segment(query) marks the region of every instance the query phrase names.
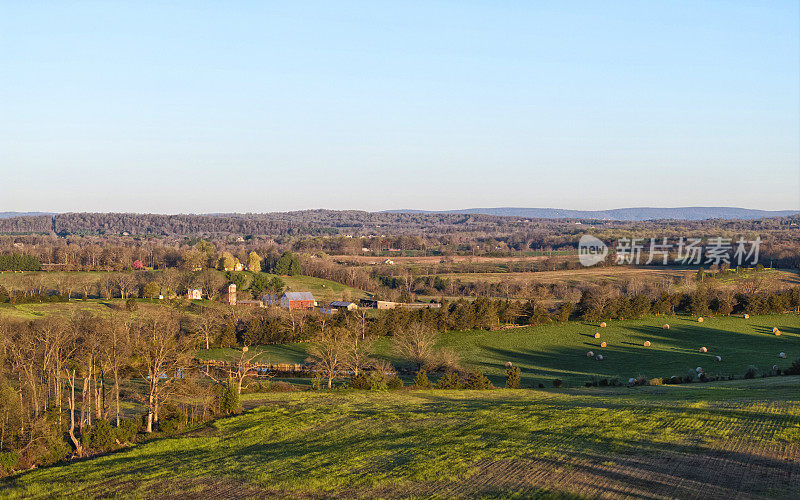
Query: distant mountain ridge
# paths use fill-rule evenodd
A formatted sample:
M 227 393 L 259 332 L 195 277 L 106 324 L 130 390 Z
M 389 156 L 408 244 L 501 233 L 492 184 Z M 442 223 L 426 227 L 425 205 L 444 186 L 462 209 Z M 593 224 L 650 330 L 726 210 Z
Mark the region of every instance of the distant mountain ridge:
M 0 219 L 5 218 L 10 218 L 26 216 L 52 215 L 55 213 L 47 212 L 0 212 Z
M 499 207 L 495 208 L 474 208 L 455 210 L 437 211 L 415 210 L 388 210 L 383 212 L 390 213 L 453 214 L 476 214 L 533 218 L 558 219 L 590 219 L 632 221 L 659 220 L 669 219 L 678 220 L 737 219 L 749 220 L 772 217 L 783 217 L 791 215 L 800 214 L 800 210 L 788 210 L 772 211 L 740 208 L 736 207 L 677 207 L 673 208 L 651 207 L 636 207 L 594 211 L 545 208 Z

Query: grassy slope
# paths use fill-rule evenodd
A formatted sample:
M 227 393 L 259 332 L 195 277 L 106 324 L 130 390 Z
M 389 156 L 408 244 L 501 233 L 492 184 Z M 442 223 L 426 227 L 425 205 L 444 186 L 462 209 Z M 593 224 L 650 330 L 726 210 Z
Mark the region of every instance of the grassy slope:
M 361 290 L 350 287 L 334 281 L 318 278 L 306 276 L 278 276 L 286 285 L 286 291 L 310 291 L 318 302 L 329 302 L 335 300 L 351 300 L 356 301 L 361 298 L 367 298 L 368 294 Z M 267 275 L 271 277 L 276 275 Z
M 642 467 L 668 453 L 683 461 L 694 454 L 705 462 L 716 450 L 737 444 L 736 467 L 756 459 L 752 454 L 774 446 L 796 462 L 800 433 L 800 377 L 775 378 L 683 386 L 535 391 L 430 391 L 379 393 L 289 393 L 268 395 L 261 406 L 241 416 L 216 421 L 210 427 L 178 438 L 158 440 L 94 459 L 32 471 L 10 479 L 0 495 L 8 498 L 95 495 L 205 497 L 209 495 L 278 496 L 328 495 L 361 496 L 429 495 L 458 496 L 520 493 L 526 495 L 542 487 L 592 496 L 600 492 L 597 478 L 588 488 L 571 479 L 557 484 L 548 474 L 563 473 L 582 477 L 582 467 L 613 467 L 615 462 L 636 459 Z M 782 484 L 765 480 L 747 489 L 762 488 L 772 497 L 789 497 L 799 478 L 784 476 Z M 707 472 L 702 478 L 710 492 L 728 486 L 728 480 Z M 521 483 L 507 482 L 527 466 L 542 468 L 543 477 L 524 477 Z M 702 498 L 704 484 L 688 482 L 678 484 Z M 481 478 L 497 465 L 507 466 L 495 480 Z M 670 473 L 671 481 L 694 472 L 673 466 Z M 659 485 L 640 482 L 626 487 L 652 488 Z M 791 467 L 776 459 L 775 467 Z M 676 490 L 668 489 L 661 494 L 674 495 Z M 759 461 L 760 472 L 768 469 Z
M 734 375 L 740 378 L 750 365 L 769 370 L 775 363 L 783 369 L 800 356 L 800 315 L 791 314 L 770 316 L 758 316 L 745 320 L 739 317 L 707 318 L 702 324 L 690 317 L 655 317 L 641 320 L 609 321 L 608 327 L 602 329 L 594 324 L 573 322 L 490 332 L 484 331 L 450 332 L 442 336 L 442 345 L 458 352 L 466 365 L 477 367 L 489 375 L 496 384 L 503 384 L 506 362 L 510 361 L 522 369 L 523 385 L 530 386 L 540 382 L 548 383 L 557 377 L 572 385 L 581 385 L 592 375 L 617 376 L 624 380 L 641 375 L 651 378 L 685 374 L 701 365 L 708 375 Z M 260 360 L 276 363 L 301 363 L 306 357 L 308 343 L 256 347 L 264 352 Z M 399 367 L 412 368 L 392 355 L 388 339 L 382 339 L 376 344 L 379 356 L 387 358 Z M 215 350 L 200 353 L 202 357 L 227 358 L 233 350 Z M 585 355 L 590 350 L 605 357 L 603 362 Z M 770 332 L 775 325 L 784 332 L 778 338 Z M 787 352 L 787 359 L 778 359 L 779 352 Z M 662 330 L 663 323 L 670 323 L 670 330 Z M 600 341 L 608 342 L 608 348 L 600 348 Z M 699 353 L 699 347 L 707 347 L 708 353 Z M 649 348 L 642 347 L 645 340 L 652 342 Z M 593 338 L 595 332 L 601 332 L 601 339 Z M 716 355 L 722 356 L 722 362 L 715 361 Z

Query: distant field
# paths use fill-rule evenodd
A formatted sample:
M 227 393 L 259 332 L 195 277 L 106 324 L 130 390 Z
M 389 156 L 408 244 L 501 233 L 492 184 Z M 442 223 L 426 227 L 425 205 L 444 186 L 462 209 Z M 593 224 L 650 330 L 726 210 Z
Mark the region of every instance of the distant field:
M 30 320 L 55 315 L 67 317 L 82 309 L 97 314 L 104 314 L 116 310 L 123 309 L 125 302 L 121 299 L 106 300 L 102 299 L 90 299 L 86 301 L 80 300 L 73 300 L 68 303 L 42 303 L 20 304 L 0 304 L 0 317 L 4 316 L 24 320 Z M 147 301 L 138 301 L 139 310 L 164 307 L 164 305 Z
M 379 256 L 381 257 L 359 255 L 351 256 L 343 255 L 331 256 L 334 260 L 342 262 L 353 262 L 363 264 L 379 264 L 388 258 L 397 264 L 436 264 L 445 260 L 456 263 L 494 263 L 515 262 L 538 261 L 546 259 L 552 256 L 577 255 L 577 252 L 554 251 L 552 252 L 543 252 L 537 255 L 492 257 L 486 256 L 422 256 Z
M 560 378 L 568 385 L 581 386 L 592 376 L 619 377 L 622 382 L 640 375 L 648 378 L 682 376 L 700 366 L 711 376 L 734 376 L 740 379 L 751 364 L 766 372 L 775 364 L 784 369 L 800 356 L 800 315 L 785 314 L 769 316 L 756 316 L 746 320 L 740 317 L 707 318 L 702 324 L 689 317 L 654 317 L 640 320 L 608 321 L 608 328 L 600 328 L 595 324 L 572 322 L 499 331 L 448 332 L 442 335 L 441 345 L 457 352 L 465 365 L 481 369 L 498 385 L 504 385 L 505 363 L 509 361 L 521 368 L 523 386 L 533 387 L 540 383 L 550 386 L 553 378 Z M 260 360 L 273 363 L 301 363 L 306 359 L 309 343 L 254 347 L 261 350 Z M 389 339 L 383 337 L 377 344 L 378 356 L 389 360 L 398 367 L 413 370 L 407 363 L 392 354 Z M 215 349 L 198 353 L 201 358 L 231 359 L 235 350 Z M 602 361 L 586 356 L 590 350 L 605 357 Z M 781 337 L 771 334 L 775 325 L 782 331 Z M 786 359 L 778 358 L 780 351 L 788 354 Z M 642 346 L 645 340 L 652 342 L 650 348 Z M 661 329 L 664 323 L 670 323 L 670 330 Z M 700 347 L 707 347 L 708 353 L 699 353 Z M 600 340 L 593 337 L 595 332 L 601 332 Z M 606 348 L 599 347 L 602 341 L 608 342 Z M 718 354 L 723 361 L 715 361 Z
M 662 267 L 641 267 L 611 266 L 609 267 L 596 267 L 566 270 L 516 273 L 455 273 L 439 274 L 442 278 L 458 279 L 465 282 L 475 282 L 479 281 L 494 282 L 499 282 L 503 280 L 524 279 L 545 283 L 563 282 L 573 284 L 607 281 L 619 281 L 635 277 L 650 278 L 681 278 L 687 275 L 696 275 L 697 269 L 690 268 Z M 751 272 L 744 272 L 737 276 L 729 276 L 718 279 L 724 283 L 731 283 L 758 275 L 762 276 L 767 281 L 772 280 L 790 284 L 800 284 L 800 278 L 796 271 L 767 269 L 759 273 Z
M 410 498 L 595 498 L 796 498 L 800 481 L 800 377 L 774 377 L 769 379 L 657 387 L 538 390 L 289 393 L 246 396 L 247 414 L 219 420 L 175 438 L 160 439 L 95 458 L 26 472 L 0 483 L 0 496 L 7 498 L 84 497 L 163 498 Z

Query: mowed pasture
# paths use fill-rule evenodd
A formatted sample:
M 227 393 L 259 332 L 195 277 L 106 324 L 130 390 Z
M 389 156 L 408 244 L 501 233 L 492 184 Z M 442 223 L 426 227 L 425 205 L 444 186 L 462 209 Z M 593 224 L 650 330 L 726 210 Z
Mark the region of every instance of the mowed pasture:
M 98 457 L 26 472 L 0 482 L 0 496 L 7 498 L 84 497 L 161 498 L 323 498 L 498 498 L 502 497 L 577 498 L 796 498 L 800 481 L 800 376 L 677 386 L 533 390 L 280 393 L 247 396 L 245 414 L 216 421 L 173 438 L 158 439 Z
M 550 386 L 553 379 L 561 379 L 565 385 L 580 386 L 592 377 L 618 377 L 623 383 L 632 377 L 643 376 L 649 378 L 683 376 L 701 366 L 708 376 L 741 378 L 751 364 L 766 374 L 775 365 L 784 370 L 800 357 L 800 315 L 787 313 L 778 315 L 704 318 L 702 324 L 690 316 L 656 316 L 639 320 L 608 321 L 605 329 L 597 323 L 569 322 L 497 331 L 455 331 L 442 334 L 439 346 L 453 350 L 459 355 L 465 368 L 476 368 L 482 371 L 497 385 L 504 385 L 506 361 L 522 369 L 522 386 L 534 387 L 541 383 Z M 257 346 L 261 353 L 258 359 L 263 362 L 280 363 L 301 363 L 306 359 L 309 343 Z M 404 378 L 410 378 L 416 368 L 392 352 L 391 339 L 383 337 L 376 344 L 377 357 L 386 359 L 405 371 Z M 199 352 L 200 358 L 235 359 L 238 354 L 235 349 L 213 349 Z M 772 332 L 773 327 L 778 327 L 782 334 L 776 337 Z M 778 358 L 781 351 L 786 353 L 786 359 Z M 708 352 L 700 353 L 700 347 L 706 347 Z M 662 329 L 664 324 L 670 324 L 669 330 Z M 586 356 L 591 350 L 595 357 Z M 644 346 L 645 341 L 651 342 L 649 347 Z M 593 336 L 600 332 L 599 340 Z

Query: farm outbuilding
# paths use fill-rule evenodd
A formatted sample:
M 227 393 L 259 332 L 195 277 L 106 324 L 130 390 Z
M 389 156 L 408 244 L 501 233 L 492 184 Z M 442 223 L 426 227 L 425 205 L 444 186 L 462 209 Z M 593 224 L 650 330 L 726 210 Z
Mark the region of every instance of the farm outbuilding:
M 330 304 L 330 308 L 334 310 L 342 310 L 340 309 L 349 310 L 354 310 L 358 308 L 358 307 L 355 303 L 346 301 L 332 301 Z
M 315 308 L 317 304 L 311 292 L 287 292 L 280 298 L 280 306 L 283 308 L 292 310 L 307 309 Z
M 202 289 L 188 289 L 187 292 L 187 298 L 191 300 L 201 300 L 202 298 Z

